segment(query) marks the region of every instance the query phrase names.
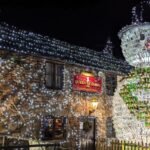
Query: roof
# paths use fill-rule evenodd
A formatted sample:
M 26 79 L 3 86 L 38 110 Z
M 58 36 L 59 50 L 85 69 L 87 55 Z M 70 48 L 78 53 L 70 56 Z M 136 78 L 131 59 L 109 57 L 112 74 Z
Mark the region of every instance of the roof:
M 11 51 L 23 54 L 27 54 L 41 57 L 42 56 L 47 57 L 51 59 L 58 59 L 63 60 L 69 63 L 78 65 L 82 65 L 95 68 L 101 70 L 107 71 L 111 71 L 119 74 L 121 73 L 125 74 L 129 72 L 132 68 L 126 61 L 120 60 L 116 58 L 111 55 L 107 55 L 106 53 L 100 52 L 95 51 L 85 47 L 81 47 L 74 45 L 69 44 L 69 43 L 52 38 L 50 38 L 47 36 L 43 36 L 39 34 L 22 30 L 19 29 L 13 26 L 11 26 L 5 23 L 1 23 L 0 26 L 0 48 L 3 50 Z

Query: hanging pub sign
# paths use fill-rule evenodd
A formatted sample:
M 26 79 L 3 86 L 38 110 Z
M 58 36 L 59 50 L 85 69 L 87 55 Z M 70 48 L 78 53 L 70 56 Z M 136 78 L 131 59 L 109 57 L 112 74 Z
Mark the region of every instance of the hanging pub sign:
M 98 77 L 96 77 L 91 73 L 85 72 L 83 72 L 74 76 L 73 87 L 74 90 L 89 92 L 98 93 L 102 93 L 102 78 Z

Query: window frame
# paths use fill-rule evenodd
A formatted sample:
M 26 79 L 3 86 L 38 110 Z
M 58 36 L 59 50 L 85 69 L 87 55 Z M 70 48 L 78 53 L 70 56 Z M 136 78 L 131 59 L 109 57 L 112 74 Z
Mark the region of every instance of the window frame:
M 54 90 L 62 90 L 63 88 L 63 83 L 64 85 L 63 80 L 64 76 L 63 78 L 64 75 L 63 72 L 64 68 L 64 64 L 62 63 L 57 62 L 53 61 L 46 61 L 45 63 L 45 84 L 46 88 Z M 60 84 L 59 82 L 60 85 L 58 88 L 57 84 L 57 81 L 56 80 L 58 76 L 58 74 L 56 70 L 57 70 L 58 66 L 59 66 L 63 67 L 59 69 L 62 71 L 62 74 L 59 75 L 60 80 Z M 49 64 L 53 66 L 52 68 L 54 70 L 48 73 L 47 68 L 47 66 L 46 65 Z M 47 79 L 48 75 L 50 77 L 51 75 L 51 86 L 47 84 Z

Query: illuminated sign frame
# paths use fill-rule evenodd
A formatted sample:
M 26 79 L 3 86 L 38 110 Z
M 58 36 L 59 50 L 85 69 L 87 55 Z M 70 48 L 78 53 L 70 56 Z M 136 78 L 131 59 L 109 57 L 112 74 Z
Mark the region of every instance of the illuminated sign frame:
M 80 73 L 82 74 L 78 74 L 74 76 L 73 85 L 73 90 L 82 91 L 96 93 L 100 93 L 101 95 L 102 91 L 102 78 L 100 77 L 95 77 L 94 75 L 87 73 Z

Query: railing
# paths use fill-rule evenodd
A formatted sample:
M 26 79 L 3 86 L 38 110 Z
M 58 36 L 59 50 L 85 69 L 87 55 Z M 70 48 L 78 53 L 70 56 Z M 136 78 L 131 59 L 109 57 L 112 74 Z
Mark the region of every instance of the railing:
M 150 150 L 150 144 L 138 143 L 129 142 L 116 140 L 114 141 L 110 141 L 112 142 L 108 143 L 104 140 L 99 140 L 98 142 L 97 140 L 96 149 L 97 150 Z

